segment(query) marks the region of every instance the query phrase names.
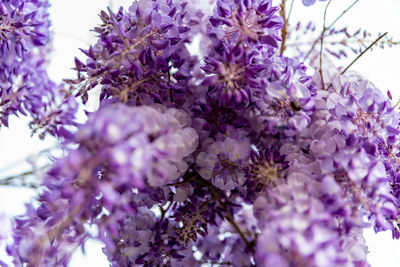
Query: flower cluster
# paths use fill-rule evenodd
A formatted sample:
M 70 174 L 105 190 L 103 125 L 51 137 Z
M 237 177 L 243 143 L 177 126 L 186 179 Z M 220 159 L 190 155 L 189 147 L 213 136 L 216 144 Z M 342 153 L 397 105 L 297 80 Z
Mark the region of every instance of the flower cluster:
M 30 115 L 33 119 L 30 125 L 34 133 L 42 129 L 41 137 L 47 132 L 56 136 L 61 125 L 73 125 L 77 105 L 74 99 L 66 97 L 62 92 L 62 86 L 56 84 L 49 79 L 46 69 L 46 58 L 50 51 L 50 24 L 48 10 L 49 4 L 47 0 L 40 0 L 16 1 L 8 0 L 0 2 L 0 115 L 1 125 L 8 126 L 9 115 Z
M 69 151 L 68 156 L 51 169 L 44 183 L 50 189 L 41 195 L 41 205 L 39 209 L 26 217 L 20 218 L 14 238 L 19 243 L 10 251 L 14 255 L 18 255 L 16 263 L 27 262 L 35 266 L 42 264 L 50 266 L 67 261 L 71 253 L 70 249 L 65 250 L 65 246 L 77 246 L 86 239 L 88 234 L 78 222 L 90 218 L 95 225 L 97 217 L 101 215 L 102 207 L 113 214 L 113 219 L 121 219 L 125 217 L 126 212 L 135 214 L 137 206 L 132 198 L 132 189 L 144 190 L 145 185 L 152 187 L 160 187 L 174 181 L 184 174 L 188 166 L 184 158 L 191 154 L 197 146 L 197 134 L 194 129 L 189 127 L 190 119 L 186 114 L 176 109 L 166 109 L 161 106 L 157 107 L 144 106 L 138 107 L 130 107 L 117 103 L 104 106 L 90 117 L 87 123 L 80 127 L 78 131 L 69 141 L 80 146 Z M 55 245 L 54 241 L 65 237 L 70 236 L 69 245 L 62 243 Z M 36 238 L 32 235 L 40 232 L 44 233 Z M 104 239 L 110 238 L 105 235 Z
M 55 124 L 56 134 L 64 138 L 65 155 L 57 160 L 47 174 L 36 206 L 28 205 L 26 214 L 16 218 L 13 233 L 14 243 L 8 245 L 7 251 L 16 266 L 66 266 L 75 248 L 83 245 L 88 238 L 97 238 L 104 243 L 104 252 L 112 266 L 317 266 L 369 266 L 366 257 L 368 251 L 362 234 L 363 228 L 372 227 L 377 231 L 391 230 L 394 238 L 400 238 L 400 138 L 400 114 L 391 101 L 391 95 L 385 96 L 371 83 L 359 75 L 331 67 L 328 71 L 282 54 L 287 18 L 279 16 L 271 0 L 217 0 L 210 17 L 186 0 L 138 0 L 127 10 L 100 12 L 101 24 L 94 29 L 98 34 L 97 44 L 81 50 L 87 57 L 86 62 L 75 59 L 76 79 L 67 81 L 70 95 L 80 96 L 85 104 L 89 90 L 101 90 L 99 110 L 88 115 L 88 120 L 72 133 L 64 127 L 57 128 L 57 119 L 49 115 L 42 126 Z M 200 52 L 194 52 L 189 48 L 199 35 L 203 45 Z M 32 60 L 18 50 L 16 41 L 14 49 L 24 64 Z M 7 8 L 14 7 L 14 2 L 4 1 Z M 316 1 L 302 1 L 306 5 L 312 5 Z M 36 14 L 26 15 L 29 22 Z M 93 226 L 97 231 L 88 231 Z
M 99 35 L 99 40 L 96 45 L 86 50 L 81 50 L 89 57 L 85 64 L 75 59 L 78 79 L 69 82 L 74 86 L 78 85 L 77 95 L 81 95 L 84 103 L 87 99 L 87 91 L 93 88 L 97 85 L 101 85 L 101 99 L 116 98 L 121 102 L 136 105 L 147 104 L 149 97 L 156 102 L 171 102 L 185 92 L 188 82 L 192 75 L 190 71 L 196 63 L 196 58 L 190 55 L 185 45 L 196 32 L 190 31 L 191 27 L 195 27 L 202 20 L 202 13 L 199 11 L 192 15 L 186 3 L 175 3 L 170 0 L 164 1 L 142 1 L 134 3 L 126 13 L 121 9 L 116 13 L 103 11 L 100 16 L 103 23 L 94 29 Z

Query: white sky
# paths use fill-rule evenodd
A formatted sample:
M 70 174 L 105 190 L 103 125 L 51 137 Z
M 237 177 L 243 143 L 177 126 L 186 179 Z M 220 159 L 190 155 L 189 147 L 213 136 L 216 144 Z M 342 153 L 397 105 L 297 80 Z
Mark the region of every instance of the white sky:
M 54 49 L 49 71 L 52 78 L 57 81 L 67 77 L 74 77 L 73 64 L 74 56 L 84 58 L 78 48 L 86 48 L 95 41 L 93 32 L 88 31 L 99 23 L 98 12 L 112 2 L 114 8 L 122 4 L 128 6 L 131 1 L 127 0 L 54 0 L 52 1 L 51 15 L 54 33 Z M 36 137 L 31 138 L 26 119 L 18 119 L 12 118 L 10 122 L 10 129 L 0 129 L 0 147 L 4 150 L 0 155 L 0 178 L 27 170 L 31 166 L 23 161 L 26 155 L 34 154 L 45 148 L 54 147 L 55 140 L 47 139 L 43 142 Z M 361 1 L 336 24 L 338 28 L 347 26 L 351 29 L 357 29 L 362 27 L 370 32 L 375 36 L 386 31 L 396 40 L 400 40 L 400 0 L 359 0 Z M 400 46 L 391 48 L 377 49 L 364 55 L 352 68 L 362 74 L 369 79 L 385 92 L 389 89 L 396 100 L 400 97 L 400 70 L 399 66 L 400 58 Z M 373 267 L 400 267 L 400 260 L 397 256 L 400 251 L 400 241 L 392 241 L 390 233 L 380 233 L 376 236 L 371 229 L 364 233 L 370 250 L 368 259 Z M 24 209 L 23 203 L 29 201 L 34 195 L 30 190 L 13 188 L 0 188 L 0 211 L 10 215 L 14 215 L 22 213 Z M 94 266 L 99 267 L 108 266 L 108 262 L 101 251 L 101 244 L 97 242 L 91 242 L 86 247 L 86 257 L 78 251 L 71 262 L 70 267 Z M 301 0 L 295 0 L 291 21 L 295 22 L 299 19 L 306 21 L 311 18 L 317 25 L 321 25 L 323 10 L 326 2 L 320 2 L 309 8 L 302 7 Z M 341 13 L 353 0 L 333 0 L 328 13 L 328 23 Z M 353 59 L 352 55 L 343 61 L 343 66 L 348 65 Z M 97 101 L 93 101 L 90 105 L 95 106 Z

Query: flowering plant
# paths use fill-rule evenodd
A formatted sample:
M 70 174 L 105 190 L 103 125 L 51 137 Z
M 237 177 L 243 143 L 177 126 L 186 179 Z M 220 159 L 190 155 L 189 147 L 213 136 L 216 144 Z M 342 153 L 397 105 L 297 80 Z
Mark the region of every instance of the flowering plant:
M 66 79 L 64 84 L 57 85 L 48 78 L 44 56 L 49 48 L 48 2 L 44 0 L 8 0 L 0 2 L 0 115 L 2 127 L 7 126 L 9 116 L 22 114 L 33 117 L 30 127 L 43 138 L 47 133 L 60 138 L 65 153 L 54 162 L 43 178 L 37 203 L 27 205 L 26 214 L 15 218 L 11 227 L 13 241 L 5 248 L 16 266 L 67 266 L 73 251 L 92 237 L 104 242 L 104 252 L 112 266 L 370 266 L 366 260 L 367 250 L 362 233 L 363 228 L 372 227 L 377 231 L 392 231 L 394 238 L 400 238 L 399 136 L 400 132 L 399 113 L 389 92 L 387 96 L 359 74 L 335 66 L 328 56 L 343 57 L 347 52 L 325 48 L 327 38 L 345 33 L 324 24 L 322 32 L 308 50 L 298 46 L 293 57 L 284 56 L 287 42 L 302 26 L 290 29 L 285 0 L 277 7 L 269 0 L 216 0 L 203 10 L 195 5 L 195 1 L 173 0 L 141 0 L 133 2 L 129 9 L 109 10 L 100 12 L 101 24 L 94 29 L 98 36 L 97 43 L 82 51 L 87 57 L 85 63 L 75 57 L 76 79 Z M 85 105 L 91 90 L 100 90 L 99 110 L 87 114 L 87 122 L 80 124 L 75 120 L 79 99 Z M 385 33 L 369 46 L 361 47 L 361 55 L 384 39 Z M 190 48 L 195 43 L 201 44 L 198 52 Z M 304 5 L 313 5 L 316 1 L 303 1 Z M 6 239 L 0 231 L 0 241 Z M 89 227 L 97 228 L 96 234 Z

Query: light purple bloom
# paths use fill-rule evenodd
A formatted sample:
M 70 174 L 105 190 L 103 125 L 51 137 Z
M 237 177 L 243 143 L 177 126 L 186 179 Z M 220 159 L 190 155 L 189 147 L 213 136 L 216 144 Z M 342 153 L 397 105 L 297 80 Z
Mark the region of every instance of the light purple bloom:
M 244 170 L 240 167 L 248 160 L 250 149 L 250 144 L 245 140 L 236 140 L 229 137 L 223 140 L 211 143 L 208 147 L 197 156 L 196 163 L 199 168 L 198 173 L 205 179 L 210 180 L 217 187 L 224 190 L 230 190 L 237 186 L 244 184 Z
M 315 4 L 317 0 L 302 0 L 302 3 L 306 6 L 310 6 Z M 328 1 L 326 0 L 318 0 L 321 1 Z

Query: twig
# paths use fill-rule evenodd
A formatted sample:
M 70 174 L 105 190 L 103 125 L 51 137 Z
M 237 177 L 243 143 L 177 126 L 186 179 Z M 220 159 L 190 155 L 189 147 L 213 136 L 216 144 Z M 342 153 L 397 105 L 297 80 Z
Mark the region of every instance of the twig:
M 49 147 L 37 152 L 29 154 L 23 158 L 21 158 L 17 160 L 12 162 L 5 166 L 2 166 L 0 169 L 0 174 L 14 168 L 19 166 L 22 164 L 27 162 L 29 158 L 35 157 L 38 158 L 44 155 L 47 157 L 52 155 L 49 153 L 53 150 L 58 149 L 58 147 L 56 146 L 51 146 L 53 147 Z
M 236 223 L 226 204 L 227 203 L 224 203 L 219 195 L 214 188 L 214 186 L 209 182 L 205 180 L 199 176 L 198 175 L 196 181 L 208 187 L 213 196 L 217 201 L 222 208 L 226 211 L 226 215 L 225 217 L 230 224 L 234 227 L 236 231 L 244 242 L 253 253 L 254 251 L 254 242 L 249 242 L 240 228 Z
M 345 13 L 346 13 L 358 2 L 360 1 L 358 0 L 356 0 L 337 17 L 328 27 L 328 29 L 330 29 L 335 25 L 337 21 L 341 19 L 341 17 L 343 17 Z
M 288 16 L 287 17 L 287 21 L 289 21 L 291 16 L 292 11 L 294 2 L 294 0 L 292 0 L 289 10 Z
M 184 180 L 180 182 L 173 184 L 168 184 L 171 185 L 176 185 L 189 182 L 190 181 L 194 180 L 202 185 L 204 185 L 208 187 L 213 196 L 217 201 L 222 208 L 226 211 L 226 215 L 225 217 L 230 224 L 234 227 L 236 231 L 244 242 L 251 250 L 253 253 L 254 251 L 254 241 L 250 242 L 247 239 L 243 233 L 240 228 L 236 223 L 226 204 L 227 203 L 224 203 L 219 195 L 214 188 L 214 186 L 208 181 L 202 178 L 198 173 L 194 172 L 195 173 L 190 173 L 190 175 L 185 175 Z
M 329 6 L 332 0 L 329 0 L 328 4 L 326 6 L 324 11 L 323 26 L 323 30 L 321 34 L 320 43 L 321 43 L 320 47 L 319 62 L 320 66 L 319 71 L 321 79 L 322 87 L 323 90 L 325 90 L 325 86 L 323 74 L 322 65 L 322 56 L 323 50 L 324 36 L 327 29 L 325 25 L 326 25 L 326 14 Z
M 182 181 L 168 184 L 165 186 L 175 186 L 187 183 L 197 178 L 198 176 L 198 174 L 196 173 L 187 173 L 183 176 L 183 180 Z
M 357 60 L 371 48 L 381 39 L 388 33 L 386 32 L 380 36 L 370 45 L 359 55 L 340 73 L 340 75 L 344 74 Z M 328 90 L 333 86 L 332 82 L 329 87 L 326 89 Z
M 286 16 L 286 0 L 282 0 L 280 7 L 281 7 L 280 10 L 281 17 L 283 18 L 284 22 L 284 24 L 281 30 L 282 41 L 281 44 L 280 51 L 280 55 L 283 55 L 284 51 L 286 47 L 286 42 L 288 35 L 288 26 L 289 26 L 287 17 Z
M 51 247 L 52 246 L 55 239 L 59 239 L 62 234 L 67 227 L 75 220 L 78 215 L 82 210 L 82 203 L 81 205 L 77 205 L 71 212 L 71 213 L 66 216 L 67 217 L 57 224 L 54 225 L 46 234 L 41 236 L 37 242 L 38 247 L 36 248 L 40 251 L 34 254 L 33 257 L 33 264 L 27 266 L 39 266 L 39 264 L 44 257 L 43 253 L 49 248 L 44 247 L 49 243 Z
M 32 183 L 28 183 L 24 181 L 19 185 L 10 183 L 11 182 L 0 182 L 0 186 L 5 186 L 18 187 L 23 188 L 38 189 L 39 187 L 39 185 Z
M 227 214 L 226 213 L 226 218 L 231 225 L 235 228 L 236 231 L 240 236 L 246 245 L 254 252 L 254 248 L 253 246 L 247 239 L 243 233 L 240 228 L 236 223 L 233 218 L 228 208 L 225 203 L 223 203 L 220 197 L 216 191 L 214 189 L 212 185 L 208 185 L 208 187 L 214 197 L 221 206 L 222 207 L 224 208 Z
M 161 205 L 159 206 L 161 214 L 160 222 L 162 222 L 166 214 L 172 205 L 173 201 L 170 201 L 167 207 L 164 209 Z
M 336 24 L 339 19 L 343 17 L 343 15 L 349 11 L 359 0 L 356 0 L 347 8 L 335 19 L 334 20 L 325 30 L 323 28 L 323 33 L 324 33 L 328 30 L 329 30 Z M 320 40 L 322 36 L 322 32 L 319 37 L 315 40 L 311 48 L 308 52 L 304 58 L 304 60 L 306 60 L 310 54 L 311 54 L 319 40 Z
M 28 171 L 15 175 L 4 178 L 1 179 L 0 182 L 10 181 L 13 180 L 23 177 L 34 174 L 35 172 L 35 170 L 30 170 L 32 171 Z
M 48 164 L 44 166 L 37 169 L 23 172 L 19 174 L 10 176 L 3 178 L 0 179 L 0 186 L 6 186 L 10 185 L 12 186 L 16 186 L 19 184 L 13 183 L 11 182 L 18 179 L 21 179 L 21 185 L 23 186 L 27 186 L 31 188 L 38 188 L 38 185 L 33 183 L 27 183 L 29 182 L 25 181 L 25 177 L 35 174 L 35 172 L 48 168 Z
M 345 73 L 358 59 L 370 49 L 386 35 L 387 35 L 388 32 L 385 32 L 385 33 L 381 35 L 370 45 L 360 54 L 341 72 L 341 75 Z

